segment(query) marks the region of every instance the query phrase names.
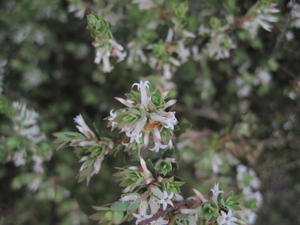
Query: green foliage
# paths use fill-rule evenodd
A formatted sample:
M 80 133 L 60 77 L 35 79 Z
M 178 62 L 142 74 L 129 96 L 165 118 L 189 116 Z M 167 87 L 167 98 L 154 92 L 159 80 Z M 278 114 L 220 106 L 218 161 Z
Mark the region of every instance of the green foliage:
M 209 202 L 205 202 L 202 208 L 201 207 L 200 216 L 203 217 L 209 221 L 213 219 L 214 218 L 216 218 L 219 214 L 219 210 L 218 206 L 215 202 L 207 201 Z
M 104 20 L 101 16 L 93 14 L 89 14 L 88 16 L 87 14 L 88 28 L 90 31 L 93 38 L 99 38 L 104 40 L 111 39 L 112 37 L 112 35 L 108 22 Z
M 299 1 L 238 1 L 234 0 L 184 1 L 133 1 L 67 0 L 12 0 L 1 2 L 0 17 L 1 28 L 0 79 L 0 192 L 0 224 L 67 225 L 90 224 L 86 216 L 94 213 L 91 206 L 116 201 L 112 204 L 94 208 L 98 212 L 90 217 L 103 224 L 135 223 L 133 214 L 138 214 L 142 199 L 157 200 L 148 187 L 152 185 L 169 194 L 177 194 L 171 198 L 174 204 L 180 202 L 178 195 L 187 200 L 195 200 L 198 204 L 186 205 L 182 208 L 197 209 L 202 219 L 198 224 L 217 224 L 217 218 L 230 211 L 243 221 L 243 212 L 258 213 L 257 224 L 298 224 L 299 177 L 297 160 L 299 156 L 299 70 L 298 66 L 299 32 Z M 121 127 L 134 125 L 147 114 L 160 112 L 169 98 L 176 98 L 178 103 L 165 112 L 175 111 L 178 123 L 173 130 L 158 123 L 150 123 L 149 117 L 141 132 L 149 133 L 158 126 L 162 145 L 173 144 L 171 149 L 161 149 L 156 153 L 137 143 L 129 143 L 131 139 L 115 127 L 111 130 L 106 127 L 111 109 L 118 108 L 112 112 L 122 112 L 115 117 Z M 125 96 L 135 102 L 133 107 L 122 107 L 112 99 L 125 93 L 131 84 L 142 80 L 149 80 L 150 109 L 142 110 L 137 106 L 141 101 L 141 91 L 134 86 Z M 73 119 L 79 112 L 90 118 L 90 136 L 75 131 Z M 194 219 L 188 214 L 181 214 L 177 208 L 174 223 L 190 225 Z M 225 192 L 214 202 L 208 193 L 214 183 L 219 183 Z M 120 200 L 136 191 L 138 200 Z M 193 187 L 208 195 L 191 195 Z M 104 66 L 100 67 L 93 63 L 96 54 Z M 172 214 L 170 202 L 166 205 L 169 219 Z M 145 159 L 146 169 L 138 161 L 140 157 Z M 120 182 L 123 193 L 119 188 L 115 180 Z M 105 63 L 109 72 L 103 73 Z M 239 169 L 241 165 L 246 167 L 244 172 Z M 149 141 L 154 142 L 154 137 L 150 136 Z M 88 185 L 76 181 L 87 181 Z

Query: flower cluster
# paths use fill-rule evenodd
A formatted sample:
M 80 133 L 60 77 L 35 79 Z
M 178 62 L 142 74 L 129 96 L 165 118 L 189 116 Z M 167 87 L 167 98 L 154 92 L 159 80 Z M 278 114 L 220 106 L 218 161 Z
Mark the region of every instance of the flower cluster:
M 174 127 L 177 123 L 177 120 L 175 116 L 175 112 L 167 112 L 166 109 L 167 109 L 176 103 L 176 100 L 166 100 L 168 96 L 168 92 L 150 87 L 149 81 L 140 81 L 142 82 L 132 84 L 132 87 L 138 90 L 133 90 L 127 94 L 127 99 L 116 97 L 117 100 L 127 107 L 110 112 L 110 116 L 106 119 L 109 121 L 108 125 L 113 129 L 117 128 L 129 138 L 129 141 L 125 141 L 122 143 L 126 145 L 133 143 L 140 144 L 145 148 L 157 152 L 161 149 L 173 148 L 173 133 Z
M 114 222 L 117 224 L 127 221 L 135 220 L 135 224 L 140 225 L 152 224 L 153 225 L 165 225 L 174 222 L 174 224 L 183 225 L 187 224 L 194 225 L 208 221 L 217 223 L 219 225 L 235 225 L 242 222 L 236 215 L 236 211 L 238 208 L 237 198 L 231 194 L 224 194 L 224 191 L 220 190 L 218 183 L 213 187 L 211 197 L 206 196 L 194 189 L 195 195 L 186 199 L 180 194 L 180 186 L 183 184 L 170 178 L 170 169 L 165 173 L 163 164 L 168 166 L 170 162 L 175 163 L 173 159 L 161 159 L 155 162 L 154 166 L 151 170 L 148 166 L 152 163 L 146 163 L 144 159 L 140 157 L 140 166 L 132 166 L 121 170 L 117 175 L 121 182 L 121 186 L 124 187 L 122 197 L 116 202 L 112 203 L 110 207 L 94 207 L 98 212 L 94 215 L 100 223 L 107 223 L 113 219 L 118 214 L 118 220 Z M 110 218 L 106 217 L 109 215 L 114 215 Z
M 113 67 L 110 62 L 110 57 L 114 57 L 118 60 L 116 61 L 119 62 L 123 61 L 127 54 L 124 50 L 124 48 L 114 39 L 110 30 L 108 22 L 102 18 L 98 16 L 91 14 L 92 15 L 88 15 L 88 27 L 91 33 L 95 40 L 94 40 L 93 44 L 96 50 L 96 54 L 94 62 L 98 64 L 102 62 L 102 68 L 103 72 L 110 72 L 113 68 Z
M 242 25 L 243 28 L 248 29 L 252 37 L 256 36 L 260 27 L 269 32 L 272 30 L 272 24 L 278 21 L 278 19 L 276 15 L 279 11 L 276 7 L 276 5 L 274 4 L 267 4 L 259 2 L 251 8 L 244 23 Z
M 216 60 L 229 58 L 231 50 L 236 48 L 236 38 L 232 34 L 236 28 L 236 22 L 242 28 L 249 31 L 252 37 L 256 37 L 260 27 L 268 31 L 272 30 L 272 24 L 278 21 L 276 14 L 279 12 L 275 4 L 270 4 L 262 2 L 253 5 L 245 16 L 238 19 L 231 15 L 226 16 L 224 19 L 217 17 L 204 18 L 210 22 L 204 23 L 197 27 L 195 26 L 190 29 L 186 24 L 186 19 L 188 16 L 188 4 L 184 3 L 169 3 L 165 13 L 170 14 L 170 22 L 165 24 L 168 28 L 165 37 L 156 38 L 158 41 L 153 41 L 157 35 L 156 31 L 160 25 L 156 17 L 152 18 L 157 12 L 154 10 L 163 2 L 155 2 L 151 0 L 133 0 L 132 3 L 137 5 L 146 15 L 151 15 L 150 17 L 146 16 L 141 23 L 142 25 L 137 27 L 136 38 L 129 41 L 127 45 L 129 56 L 126 61 L 131 68 L 136 69 L 141 62 L 147 64 L 153 69 L 159 71 L 166 79 L 171 79 L 175 71 L 182 65 L 192 59 L 199 61 L 203 60 L 203 55 Z M 94 44 L 96 51 L 95 63 L 103 62 L 103 72 L 110 72 L 113 68 L 109 59 L 111 56 L 117 58 L 117 62 L 124 60 L 126 54 L 122 46 L 113 39 L 108 23 L 109 19 L 103 11 L 101 17 L 92 14 L 88 15 L 89 27 L 92 35 L 95 39 Z M 120 17 L 124 16 L 120 12 L 116 12 Z M 204 49 L 198 47 L 204 44 Z M 112 6 L 107 7 L 112 8 Z
M 115 57 L 117 58 L 117 62 L 119 62 L 123 61 L 126 56 L 126 52 L 125 52 L 123 47 L 114 40 L 112 39 L 111 39 L 105 44 L 100 43 L 96 42 L 94 42 L 94 45 L 96 49 L 96 56 L 94 61 L 97 65 L 98 64 L 102 62 L 103 66 L 102 67 L 103 72 L 111 72 L 113 68 L 113 67 L 110 62 L 110 57 Z
M 37 119 L 39 115 L 34 111 L 32 110 L 27 109 L 26 105 L 18 102 L 14 102 L 13 104 L 16 114 L 14 118 L 15 125 L 14 126 L 15 131 L 21 135 L 29 139 L 35 143 L 37 143 L 44 139 L 45 139 L 45 137 L 41 132 L 39 127 L 37 124 Z
M 20 167 L 30 166 L 27 172 L 27 176 L 24 172 L 24 182 L 21 184 L 28 187 L 27 188 L 32 191 L 36 191 L 40 188 L 45 171 L 45 167 L 44 163 L 49 160 L 52 156 L 52 151 L 45 151 L 46 147 L 45 140 L 46 142 L 46 137 L 43 132 L 42 132 L 38 123 L 39 114 L 35 111 L 27 107 L 26 104 L 15 101 L 12 103 L 9 117 L 13 123 L 12 127 L 15 137 L 10 137 L 8 143 L 1 143 L 1 144 L 5 150 L 5 160 L 13 162 L 15 166 Z

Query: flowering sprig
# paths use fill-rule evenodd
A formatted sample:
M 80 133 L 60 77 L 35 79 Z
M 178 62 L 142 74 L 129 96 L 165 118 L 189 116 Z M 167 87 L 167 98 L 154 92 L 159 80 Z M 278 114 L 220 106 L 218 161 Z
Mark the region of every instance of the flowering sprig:
M 175 112 L 167 112 L 166 109 L 167 109 L 176 103 L 176 100 L 166 100 L 168 96 L 168 93 L 160 90 L 151 88 L 149 81 L 141 81 L 141 82 L 133 84 L 133 89 L 136 87 L 137 90 L 134 90 L 127 94 L 127 99 L 117 97 L 116 99 L 127 107 L 110 112 L 110 116 L 106 119 L 109 121 L 109 126 L 113 129 L 117 128 L 121 132 L 125 133 L 129 140 L 128 142 L 123 142 L 124 145 L 135 143 L 142 146 L 146 149 L 157 152 L 161 149 L 173 148 L 173 140 L 174 135 L 173 133 L 174 127 L 177 123 L 177 120 L 175 116 Z
M 162 149 L 172 148 L 174 144 L 172 143 L 174 126 L 178 123 L 174 112 L 167 112 L 164 110 L 176 103 L 175 100 L 164 101 L 166 100 L 168 92 L 157 89 L 149 90 L 150 83 L 147 81 L 142 81 L 139 83 L 135 83 L 133 87 L 137 86 L 138 91 L 133 90 L 127 95 L 129 99 L 115 98 L 128 107 L 110 112 L 110 116 L 107 118 L 109 127 L 118 128 L 130 138 L 129 141 L 122 141 L 121 143 L 126 146 L 132 144 L 136 144 L 153 151 L 158 151 Z M 100 171 L 102 162 L 107 154 L 113 153 L 114 145 L 114 141 L 110 138 L 103 137 L 99 138 L 90 128 L 83 119 L 82 115 L 78 115 L 74 119 L 77 128 L 80 133 L 74 132 L 66 132 L 54 133 L 60 143 L 60 148 L 67 146 L 77 149 L 85 149 L 80 159 L 82 165 L 79 172 L 79 181 L 86 179 L 88 183 L 92 177 Z M 134 175 L 131 169 L 124 172 L 129 172 L 128 176 Z M 160 165 L 167 171 L 167 165 Z M 147 148 L 150 144 L 153 148 Z
M 122 222 L 135 220 L 136 225 L 157 224 L 165 225 L 172 221 L 176 224 L 196 224 L 201 221 L 205 224 L 215 222 L 219 225 L 231 224 L 226 222 L 237 222 L 241 222 L 235 211 L 239 209 L 238 204 L 238 198 L 230 193 L 223 195 L 225 191 L 221 191 L 218 184 L 212 189 L 212 197 L 205 196 L 195 189 L 195 196 L 185 199 L 180 193 L 180 186 L 183 184 L 177 184 L 177 191 L 168 188 L 169 186 L 165 184 L 170 181 L 169 177 L 172 176 L 170 172 L 165 175 L 157 166 L 148 169 L 148 165 L 143 158 L 140 158 L 140 166 L 132 166 L 117 173 L 119 179 L 124 193 L 118 201 L 113 203 L 108 207 L 93 207 L 98 211 L 92 217 L 102 224 L 113 222 L 115 224 L 121 224 Z M 114 220 L 114 216 L 108 218 L 107 215 L 116 215 L 116 213 L 119 217 L 118 221 Z M 160 163 L 165 160 L 161 158 Z M 166 158 L 166 163 L 170 160 Z
M 82 164 L 79 171 L 79 181 L 86 180 L 88 184 L 91 178 L 91 177 L 99 173 L 103 161 L 106 155 L 110 153 L 114 146 L 112 140 L 108 138 L 98 138 L 95 133 L 91 130 L 84 120 L 82 116 L 83 115 L 79 115 L 74 118 L 75 124 L 76 122 L 76 127 L 80 133 L 74 132 L 60 132 L 53 134 L 58 138 L 58 142 L 60 143 L 59 149 L 67 145 L 76 149 L 80 149 L 84 148 L 85 150 L 81 156 L 79 160 Z
M 250 33 L 253 38 L 256 37 L 260 27 L 267 31 L 271 31 L 273 26 L 272 24 L 278 21 L 278 17 L 275 15 L 279 13 L 279 11 L 276 7 L 276 4 L 265 3 L 261 1 L 256 4 L 249 10 L 248 15 L 244 18 L 244 22 L 242 23 L 242 27 L 245 29 L 249 30 Z
M 283 92 L 293 101 L 297 98 L 299 82 L 293 68 L 288 62 L 296 52 L 297 43 L 293 34 L 300 26 L 299 5 L 296 0 L 290 1 L 291 13 L 286 6 L 287 2 L 278 4 L 283 10 L 280 14 L 273 0 L 256 1 L 251 8 L 251 1 L 225 1 L 221 4 L 217 1 L 170 1 L 156 0 L 103 1 L 69 0 L 68 11 L 81 19 L 87 13 L 92 12 L 102 16 L 88 17 L 89 27 L 93 38 L 96 56 L 95 61 L 106 72 L 111 71 L 116 62 L 124 60 L 126 54 L 120 43 L 125 46 L 129 56 L 126 62 L 118 64 L 122 77 L 137 79 L 131 70 L 135 69 L 141 75 L 155 74 L 158 80 L 166 79 L 170 83 L 173 77 L 178 84 L 178 92 L 183 101 L 177 109 L 183 111 L 187 110 L 196 126 L 207 127 L 213 126 L 213 130 L 198 131 L 200 138 L 208 134 L 225 135 L 214 140 L 206 139 L 196 142 L 198 147 L 186 146 L 182 142 L 176 143 L 176 151 L 163 151 L 174 146 L 177 125 L 172 121 L 174 128 L 150 116 L 149 108 L 157 90 L 164 95 L 165 91 L 156 85 L 136 84 L 132 89 L 132 95 L 123 99 L 126 104 L 119 109 L 111 111 L 108 122 L 115 132 L 104 138 L 80 116 L 74 117 L 78 132 L 65 132 L 57 136 L 70 148 L 75 149 L 79 156 L 81 164 L 79 178 L 89 180 L 100 171 L 102 162 L 107 155 L 122 148 L 131 153 L 130 158 L 134 163 L 137 158 L 141 163 L 119 169 L 121 184 L 124 192 L 119 203 L 113 205 L 113 210 L 106 213 L 109 223 L 119 223 L 120 219 L 153 224 L 194 224 L 199 218 L 198 199 L 201 199 L 205 217 L 209 224 L 240 223 L 233 218 L 241 218 L 248 224 L 253 224 L 256 216 L 255 208 L 262 205 L 262 196 L 259 190 L 260 182 L 258 176 L 251 167 L 259 154 L 249 154 L 248 150 L 262 149 L 265 145 L 251 137 L 249 121 L 241 121 L 237 116 L 253 110 L 262 120 L 262 129 L 254 135 L 265 140 L 265 127 L 276 127 L 269 134 L 274 135 L 281 143 L 294 138 L 293 131 L 296 126 L 297 113 L 287 110 L 289 118 L 285 121 L 285 113 L 278 113 L 279 122 L 268 121 L 268 112 L 259 108 L 259 101 L 253 105 L 252 100 L 265 96 L 269 88 L 275 89 L 280 82 L 272 82 L 283 77 L 264 65 L 273 43 L 283 48 L 279 55 L 282 60 L 278 60 L 278 69 L 289 76 L 289 85 L 284 85 Z M 14 82 L 0 85 L 0 92 L 14 98 L 24 95 L 23 88 L 27 89 L 44 84 L 42 88 L 28 94 L 42 94 L 37 99 L 52 97 L 42 90 L 53 85 L 51 81 L 60 82 L 64 87 L 66 76 L 60 76 L 69 69 L 60 65 L 77 65 L 72 58 L 64 55 L 66 51 L 81 59 L 81 68 L 88 73 L 94 69 L 83 58 L 90 58 L 85 34 L 76 36 L 76 40 L 64 34 L 58 41 L 55 30 L 49 30 L 47 24 L 34 22 L 50 20 L 56 24 L 64 25 L 65 29 L 73 34 L 74 30 L 81 21 L 66 13 L 67 5 L 63 3 L 63 8 L 55 1 L 40 3 L 34 0 L 29 14 L 18 21 L 14 16 L 15 23 L 6 15 L 4 22 L 7 28 L 12 24 L 21 29 L 6 29 L 0 41 L 4 43 L 4 56 L 7 66 L 7 75 L 11 72 L 27 82 L 10 86 Z M 32 112 L 29 116 L 21 117 L 8 126 L 5 117 L 1 129 L 1 157 L 6 161 L 13 161 L 20 172 L 28 164 L 38 172 L 26 177 L 24 183 L 32 190 L 36 190 L 39 186 L 45 189 L 38 177 L 44 170 L 43 144 L 47 141 L 36 141 L 41 136 L 37 124 L 38 117 Z M 210 197 L 196 194 L 195 201 L 177 199 L 182 182 L 174 173 L 185 174 L 184 166 L 177 170 L 176 164 L 182 162 L 194 167 L 189 172 L 193 171 L 195 179 L 189 179 L 192 184 L 207 194 L 213 186 Z M 44 123 L 42 127 L 51 130 L 56 127 L 64 115 L 55 105 L 45 110 L 47 118 L 57 118 L 52 121 Z M 224 197 L 228 191 L 219 188 L 227 186 L 235 187 L 241 199 L 240 203 L 241 210 L 237 211 L 232 199 Z M 83 88 L 84 103 L 94 103 L 96 93 L 93 88 L 84 86 L 84 79 L 79 79 Z M 17 12 L 22 16 L 23 5 L 4 3 L 4 13 Z M 233 139 L 227 135 L 231 128 L 238 130 L 244 137 L 242 143 L 235 133 Z M 53 191 L 63 179 L 53 180 L 50 193 L 51 199 L 58 195 Z M 270 95 L 263 99 L 269 99 L 272 106 L 281 105 Z M 65 104 L 64 111 L 69 113 L 77 108 L 70 108 L 70 101 Z M 10 57 L 10 44 L 15 45 L 17 53 Z M 238 103 L 231 105 L 223 102 L 238 97 Z M 107 103 L 100 105 L 102 113 L 107 113 Z M 51 169 L 59 167 L 59 160 L 54 159 L 55 165 L 50 164 Z M 146 95 L 150 100 L 143 106 L 145 102 L 142 90 L 146 90 Z M 122 207 L 128 204 L 130 213 L 123 213 Z M 21 88 L 21 93 L 9 89 L 15 86 Z M 279 39 L 273 40 L 276 36 L 262 30 L 273 31 Z M 281 140 L 282 134 L 289 134 L 287 139 Z M 53 66 L 47 67 L 49 59 L 58 59 L 50 62 Z M 276 22 L 280 22 L 277 29 L 272 29 Z M 31 52 L 36 52 L 39 57 L 32 57 Z M 176 111 L 165 108 L 162 112 Z M 125 121 L 132 119 L 129 124 L 121 124 Z M 53 74 L 55 79 L 49 79 L 49 74 Z M 189 86 L 190 92 L 185 90 L 185 85 Z M 232 112 L 235 116 L 234 120 L 230 119 Z M 113 36 L 109 24 L 113 25 Z M 210 119 L 203 123 L 203 117 Z M 160 136 L 163 141 L 154 140 Z M 221 185 L 213 187 L 216 181 Z M 289 42 L 281 45 L 286 38 Z M 250 9 L 245 15 L 245 7 Z M 117 117 L 126 114 L 121 120 Z M 136 152 L 144 147 L 145 151 Z M 224 127 L 223 132 L 216 131 Z M 174 159 L 177 154 L 183 156 Z M 18 182 L 14 182 L 14 186 L 18 187 Z M 63 32 L 58 25 L 58 32 Z M 218 89 L 225 82 L 224 88 Z M 219 124 L 212 123 L 211 118 Z M 153 206 L 159 207 L 156 212 Z M 52 170 L 49 174 L 57 174 Z M 168 98 L 163 98 L 167 104 Z M 5 77 L 9 82 L 10 76 Z M 155 110 L 161 106 L 154 106 Z M 235 157 L 239 153 L 241 158 Z M 62 176 L 67 177 L 64 171 Z M 159 153 L 148 151 L 150 149 Z M 105 98 L 105 87 L 103 93 Z
M 120 224 L 126 221 L 134 220 L 137 225 L 155 224 L 164 225 L 173 222 L 177 224 L 196 224 L 200 221 L 205 224 L 214 223 L 221 225 L 230 224 L 234 225 L 239 220 L 235 211 L 240 209 L 238 205 L 238 198 L 230 194 L 224 195 L 224 191 L 220 190 L 219 185 L 215 183 L 211 197 L 206 197 L 195 189 L 195 195 L 186 199 L 181 195 L 181 187 L 184 183 L 181 179 L 174 176 L 177 159 L 163 156 L 154 160 L 146 160 L 141 156 L 150 152 L 140 152 L 132 159 L 138 159 L 139 164 L 120 169 L 115 175 L 123 189 L 123 194 L 118 201 L 104 207 L 94 207 L 98 212 L 91 217 L 103 224 Z M 107 119 L 109 127 L 119 130 L 126 135 L 129 140 L 120 142 L 114 141 L 110 138 L 99 137 L 88 125 L 80 114 L 74 118 L 78 132 L 64 132 L 55 134 L 63 143 L 61 144 L 81 149 L 82 156 L 80 160 L 82 164 L 79 176 L 80 180 L 86 179 L 88 183 L 90 178 L 99 172 L 103 160 L 106 154 L 113 152 L 115 143 L 122 144 L 128 149 L 137 147 L 140 151 L 142 147 L 156 152 L 173 146 L 174 126 L 178 123 L 174 112 L 165 111 L 171 106 L 175 104 L 176 100 L 167 100 L 168 92 L 152 86 L 149 81 L 142 81 L 133 84 L 131 92 L 126 94 L 127 98 L 115 98 L 126 107 L 111 112 Z
M 114 39 L 109 26 L 108 22 L 103 19 L 102 17 L 92 14 L 91 14 L 87 16 L 88 22 L 88 29 L 90 30 L 92 37 L 96 40 L 94 40 L 93 44 L 96 49 L 96 54 L 94 62 L 98 64 L 102 62 L 102 68 L 103 72 L 111 72 L 113 68 L 113 67 L 110 62 L 110 57 L 114 57 L 117 58 L 117 62 L 119 62 L 123 61 L 127 54 L 124 50 L 123 46 L 122 46 L 115 40 Z
M 7 108 L 6 116 L 12 121 L 12 133 L 3 134 L 0 140 L 2 156 L 2 160 L 13 162 L 16 167 L 25 167 L 24 173 L 14 179 L 14 183 L 19 183 L 18 188 L 25 186 L 31 191 L 38 191 L 42 183 L 45 176 L 45 163 L 50 160 L 52 156 L 52 152 L 46 142 L 46 136 L 41 130 L 38 122 L 39 118 L 39 114 L 34 110 L 28 108 L 26 104 L 16 101 L 11 103 L 6 101 L 6 99 L 1 97 L 0 102 L 0 106 Z M 7 143 L 3 140 L 7 134 Z

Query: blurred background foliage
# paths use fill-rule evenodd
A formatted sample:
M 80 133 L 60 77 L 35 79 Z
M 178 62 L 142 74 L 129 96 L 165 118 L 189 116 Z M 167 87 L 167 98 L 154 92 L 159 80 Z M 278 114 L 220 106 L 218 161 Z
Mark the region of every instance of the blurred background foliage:
M 115 65 L 112 73 L 106 74 L 94 63 L 93 39 L 87 29 L 87 22 L 85 18 L 79 18 L 68 10 L 72 4 L 84 4 L 80 1 L 50 0 L 10 0 L 0 2 L 0 52 L 1 94 L 0 104 L 1 120 L 0 159 L 3 163 L 0 170 L 0 224 L 6 225 L 15 224 L 57 224 L 61 225 L 78 224 L 93 224 L 87 218 L 93 211 L 91 206 L 103 204 L 116 200 L 121 192 L 113 176 L 116 167 L 125 164 L 128 159 L 122 152 L 115 158 L 106 159 L 100 174 L 92 179 L 88 187 L 85 183 L 78 183 L 76 177 L 80 166 L 75 154 L 69 151 L 55 151 L 54 132 L 66 130 L 74 130 L 73 118 L 82 112 L 97 129 L 104 133 L 108 131 L 103 120 L 109 113 L 110 109 L 119 106 L 112 98 L 122 95 L 129 90 L 130 85 L 143 77 L 160 74 L 145 64 L 136 69 L 129 68 L 124 61 Z M 234 34 L 239 44 L 230 57 L 222 60 L 204 59 L 199 62 L 190 60 L 178 68 L 173 77 L 178 102 L 175 108 L 182 128 L 187 127 L 197 130 L 194 150 L 193 154 L 200 155 L 212 148 L 214 152 L 229 151 L 247 166 L 254 168 L 262 183 L 261 190 L 264 197 L 263 205 L 258 213 L 257 224 L 299 224 L 300 194 L 300 140 L 300 116 L 299 29 L 290 26 L 290 9 L 286 1 L 278 1 L 280 23 L 279 21 L 270 33 L 260 29 L 257 38 L 251 39 L 241 30 L 236 30 Z M 92 13 L 94 7 L 106 15 L 121 9 L 127 17 L 110 26 L 115 38 L 124 45 L 135 37 L 135 30 L 159 15 L 141 11 L 129 0 L 115 1 L 96 0 L 83 2 Z M 188 1 L 191 18 L 188 25 L 192 30 L 201 23 L 206 24 L 211 15 L 220 16 L 228 14 L 241 18 L 256 1 L 219 0 L 200 1 Z M 17 124 L 12 106 L 14 101 L 20 102 L 39 114 L 37 121 L 44 138 L 36 143 L 21 138 L 13 128 Z M 178 175 L 185 178 L 186 184 L 184 190 L 202 186 L 208 178 L 195 175 L 196 171 L 205 165 L 204 158 L 198 157 L 188 163 L 183 159 L 178 171 Z M 22 149 L 30 149 L 27 158 L 37 154 L 46 158 L 40 177 L 43 181 L 37 191 L 34 187 L 28 190 L 36 175 L 31 168 L 37 161 L 34 157 L 21 166 L 15 166 L 11 154 Z M 167 30 L 164 23 L 159 29 L 145 34 L 145 40 L 153 40 L 159 43 L 159 36 L 166 36 Z M 261 81 L 256 72 L 261 68 L 269 72 L 271 77 Z M 202 47 L 208 41 L 204 39 L 199 46 Z M 198 13 L 204 15 L 197 19 Z

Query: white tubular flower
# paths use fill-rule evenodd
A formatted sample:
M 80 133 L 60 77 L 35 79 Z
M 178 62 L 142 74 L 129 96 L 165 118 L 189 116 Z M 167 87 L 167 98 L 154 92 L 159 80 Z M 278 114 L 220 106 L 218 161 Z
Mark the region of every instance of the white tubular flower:
M 103 60 L 103 72 L 107 73 L 112 71 L 113 67 L 111 66 L 109 58 L 110 56 L 110 54 L 105 54 L 102 60 Z
M 98 157 L 95 162 L 94 165 L 94 169 L 92 173 L 92 175 L 94 175 L 98 173 L 99 173 L 99 172 L 101 168 L 102 162 L 104 158 L 102 157 Z
M 173 193 L 169 194 L 165 191 L 164 190 L 162 198 L 157 202 L 160 203 L 162 206 L 164 211 L 166 209 L 168 205 L 171 205 L 173 208 L 174 206 L 171 199 L 173 198 Z
M 130 143 L 135 142 L 139 144 L 141 143 L 142 133 L 141 133 L 146 123 L 147 118 L 143 117 L 134 124 L 130 126 L 123 127 L 121 130 L 122 131 L 126 133 L 126 134 L 130 139 Z
M 142 81 L 139 83 L 134 83 L 132 86 L 132 87 L 137 86 L 138 90 L 140 90 L 141 96 L 141 105 L 145 107 L 147 107 L 150 99 L 150 97 L 148 97 L 147 90 L 149 87 L 149 83 L 151 82 L 147 81 Z
M 95 138 L 96 137 L 94 133 L 90 129 L 85 122 L 81 114 L 80 114 L 74 118 L 75 123 L 77 124 L 76 127 L 86 138 L 91 139 Z
M 112 129 L 117 128 L 122 132 L 124 132 L 129 139 L 129 143 L 127 142 L 128 146 L 133 143 L 140 144 L 145 148 L 156 152 L 162 149 L 173 148 L 173 131 L 175 126 L 178 122 L 175 116 L 175 112 L 166 112 L 167 109 L 176 103 L 176 100 L 172 100 L 166 101 L 167 95 L 167 91 L 158 89 L 151 90 L 149 81 L 140 81 L 142 82 L 132 84 L 132 88 L 137 90 L 133 90 L 127 94 L 128 99 L 119 98 L 115 98 L 126 107 L 110 112 L 110 116 L 106 119 L 110 122 L 108 124 Z
M 110 111 L 110 116 L 108 118 L 109 121 L 111 121 L 111 125 L 112 129 L 116 126 L 116 122 L 113 121 L 116 119 L 117 114 L 113 112 L 113 110 Z
M 111 55 L 110 51 L 105 47 L 98 47 L 96 50 L 96 56 L 94 61 L 97 65 L 98 64 L 102 62 L 103 62 L 103 66 L 102 68 L 103 72 L 108 72 L 112 71 L 113 67 L 111 66 L 109 58 Z
M 260 27 L 261 27 L 265 30 L 270 32 L 272 29 L 272 23 L 274 23 L 278 21 L 278 20 L 277 16 L 273 15 L 279 12 L 279 10 L 277 9 L 275 4 L 270 4 L 269 6 L 261 5 L 251 10 L 250 11 L 249 17 L 251 18 L 242 24 L 242 27 L 249 30 L 252 37 L 256 36 Z
M 230 210 L 229 209 L 228 213 L 227 213 L 223 211 L 221 211 L 221 215 L 217 218 L 218 225 L 237 225 L 238 219 L 232 215 L 232 211 Z
M 110 40 L 110 42 L 112 46 L 112 51 L 111 49 L 112 55 L 113 56 L 117 57 L 117 62 L 119 62 L 123 61 L 127 54 L 124 50 L 123 46 L 118 43 L 114 40 Z
M 116 42 L 117 41 L 110 39 L 112 40 L 109 40 L 107 45 L 101 46 L 97 46 L 97 43 L 94 44 L 96 48 L 96 54 L 94 62 L 97 64 L 103 63 L 102 68 L 103 72 L 107 73 L 112 71 L 113 67 L 110 63 L 110 57 L 115 57 L 117 58 L 117 62 L 119 62 L 123 61 L 127 54 L 124 50 L 123 46 L 122 46 Z
M 154 144 L 156 145 L 154 147 L 149 149 L 151 151 L 157 152 L 161 149 L 165 149 L 168 148 L 168 145 L 164 145 L 160 143 L 162 142 L 158 141 L 154 141 L 156 142 Z
M 138 214 L 134 213 L 133 212 L 133 216 L 138 220 L 136 220 L 136 224 L 138 224 L 142 221 L 148 219 L 152 217 L 152 215 L 147 215 L 148 204 L 147 201 L 141 201 L 139 208 L 139 212 Z
M 174 130 L 174 127 L 177 123 L 178 122 L 175 116 L 175 112 L 168 112 L 160 111 L 159 114 L 155 113 L 150 114 L 150 119 L 154 121 L 158 121 L 162 123 L 165 128 L 168 128 Z
M 150 181 L 151 180 L 152 182 L 152 179 L 150 179 L 152 176 L 151 172 L 149 171 L 146 165 L 146 163 L 143 158 L 140 158 L 140 163 L 143 170 L 142 174 L 146 181 Z
M 172 200 L 174 196 L 173 192 L 172 194 L 171 192 L 170 194 L 165 191 L 162 192 L 159 188 L 155 186 L 151 186 L 151 191 L 155 197 L 159 198 L 158 199 L 157 203 L 161 204 L 164 211 L 166 209 L 168 205 L 172 205 L 170 206 L 174 207 Z
M 165 41 L 167 42 L 171 42 L 173 39 L 174 33 L 173 29 L 169 28 L 168 31 L 167 36 Z
M 164 145 L 161 143 L 162 139 L 160 133 L 160 132 L 157 127 L 156 127 L 152 129 L 153 137 L 155 146 L 154 147 L 149 149 L 149 150 L 157 152 L 160 150 L 158 149 L 166 149 L 167 147 L 167 145 Z
M 219 201 L 218 200 L 218 196 L 223 193 L 225 192 L 223 190 L 222 192 L 219 188 L 219 184 L 215 184 L 213 189 L 211 189 L 212 195 L 213 193 L 212 200 L 215 202 Z

